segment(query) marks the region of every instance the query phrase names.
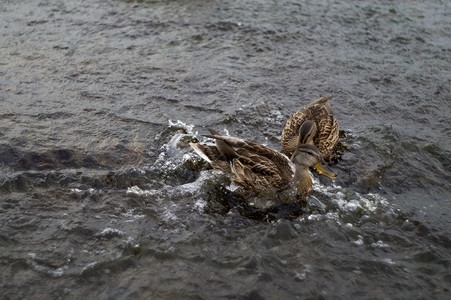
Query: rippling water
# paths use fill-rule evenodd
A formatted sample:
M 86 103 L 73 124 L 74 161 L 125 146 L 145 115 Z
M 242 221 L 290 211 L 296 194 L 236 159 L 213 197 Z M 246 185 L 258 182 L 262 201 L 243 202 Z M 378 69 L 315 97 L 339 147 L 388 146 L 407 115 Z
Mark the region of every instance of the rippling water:
M 206 299 L 227 298 L 277 299 L 288 298 L 423 298 L 446 299 L 450 297 L 451 229 L 450 178 L 451 158 L 450 127 L 451 8 L 448 1 L 263 1 L 149 1 L 31 1 L 3 1 L 0 10 L 0 249 L 1 291 L 3 299 L 44 298 L 184 298 Z M 189 141 L 205 141 L 206 127 L 280 149 L 280 132 L 288 116 L 321 94 L 334 94 L 331 105 L 341 127 L 340 159 L 331 166 L 339 177 L 333 182 L 314 177 L 314 193 L 302 211 L 282 206 L 260 211 L 244 202 L 230 191 L 230 177 L 209 168 L 189 147 Z

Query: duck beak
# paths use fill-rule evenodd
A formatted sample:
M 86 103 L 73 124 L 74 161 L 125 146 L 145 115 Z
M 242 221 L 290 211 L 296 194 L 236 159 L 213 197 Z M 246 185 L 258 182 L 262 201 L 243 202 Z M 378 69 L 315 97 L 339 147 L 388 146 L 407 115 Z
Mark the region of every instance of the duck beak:
M 314 167 L 319 174 L 324 175 L 332 179 L 335 179 L 337 176 L 326 164 L 323 159 L 320 159 L 314 166 Z

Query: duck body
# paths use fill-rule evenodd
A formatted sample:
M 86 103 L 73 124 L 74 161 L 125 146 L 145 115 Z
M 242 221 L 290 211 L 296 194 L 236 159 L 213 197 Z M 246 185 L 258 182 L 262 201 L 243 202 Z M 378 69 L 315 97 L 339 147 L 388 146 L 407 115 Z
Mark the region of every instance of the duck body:
M 316 146 L 320 152 L 323 159 L 330 160 L 339 138 L 339 132 L 338 123 L 333 116 L 331 107 L 328 101 L 333 96 L 322 96 L 292 115 L 287 121 L 282 132 L 282 137 L 281 141 L 282 145 L 282 152 L 289 156 L 291 156 L 299 144 L 302 143 L 312 144 Z M 304 134 L 303 140 L 299 137 L 303 135 L 300 131 L 301 125 L 309 120 L 314 123 L 309 134 L 308 135 Z

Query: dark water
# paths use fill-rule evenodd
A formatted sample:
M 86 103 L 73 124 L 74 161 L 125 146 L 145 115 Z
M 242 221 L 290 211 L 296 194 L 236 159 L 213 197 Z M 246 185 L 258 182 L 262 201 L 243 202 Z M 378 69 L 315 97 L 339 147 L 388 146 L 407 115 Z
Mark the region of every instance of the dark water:
M 350 299 L 448 299 L 451 295 L 451 203 L 450 199 L 451 135 L 451 8 L 448 1 L 160 1 L 3 1 L 0 7 L 0 291 L 3 299 L 77 298 L 98 299 L 215 299 L 219 298 L 260 299 Z M 321 94 L 334 94 L 331 104 L 341 129 L 340 160 L 331 167 L 339 176 L 334 182 L 316 180 L 306 213 L 292 216 L 290 208 L 259 213 L 241 202 L 228 190 L 229 178 L 208 168 L 188 147 L 189 141 L 204 140 L 205 126 L 280 149 L 280 132 L 288 116 Z

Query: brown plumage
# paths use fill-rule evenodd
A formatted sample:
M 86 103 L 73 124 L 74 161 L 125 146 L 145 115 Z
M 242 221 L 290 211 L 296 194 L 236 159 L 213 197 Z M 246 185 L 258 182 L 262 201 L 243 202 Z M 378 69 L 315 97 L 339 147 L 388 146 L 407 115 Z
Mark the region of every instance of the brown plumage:
M 272 188 L 281 188 L 293 182 L 297 188 L 299 193 L 306 196 L 311 188 L 312 182 L 307 169 L 320 161 L 320 153 L 314 145 L 299 145 L 295 151 L 292 161 L 285 155 L 279 152 L 254 142 L 232 137 L 221 136 L 212 131 L 213 135 L 204 135 L 216 139 L 216 146 L 211 146 L 194 143 L 190 143 L 191 147 L 195 150 L 197 154 L 210 163 L 213 168 L 233 174 L 235 183 L 247 189 L 259 192 Z
M 339 135 L 338 123 L 333 116 L 331 107 L 328 101 L 333 96 L 322 96 L 295 113 L 290 117 L 286 123 L 282 133 L 282 152 L 289 156 L 294 152 L 299 143 L 314 144 L 320 152 L 323 159 L 330 159 L 334 149 L 338 141 Z M 303 141 L 300 137 L 300 126 L 308 120 L 313 121 L 308 127 L 308 133 L 303 134 Z

